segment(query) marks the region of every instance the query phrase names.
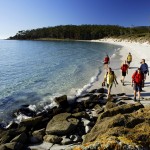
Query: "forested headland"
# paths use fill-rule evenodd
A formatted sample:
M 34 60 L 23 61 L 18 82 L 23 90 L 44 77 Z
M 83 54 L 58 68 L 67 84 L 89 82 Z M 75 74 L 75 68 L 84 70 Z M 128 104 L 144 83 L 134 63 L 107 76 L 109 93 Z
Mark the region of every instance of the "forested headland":
M 140 37 L 147 39 L 149 42 L 150 38 L 150 26 L 140 26 L 134 27 L 136 26 L 128 27 L 124 27 L 116 25 L 59 25 L 61 26 L 47 27 L 39 28 L 30 30 L 26 30 L 18 31 L 18 32 L 15 36 L 9 37 L 10 41 L 11 39 L 20 40 L 48 40 L 59 39 L 66 40 L 64 39 L 73 40 L 88 40 L 99 39 L 107 37 L 112 37 L 131 38 L 142 38 Z

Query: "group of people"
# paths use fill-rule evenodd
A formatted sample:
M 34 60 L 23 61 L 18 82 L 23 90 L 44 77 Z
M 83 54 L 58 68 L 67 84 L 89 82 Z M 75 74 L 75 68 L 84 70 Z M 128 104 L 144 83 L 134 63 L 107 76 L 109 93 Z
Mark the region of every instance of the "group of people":
M 146 77 L 147 73 L 149 76 L 149 71 L 147 63 L 146 64 L 145 59 L 142 59 L 140 67 L 132 74 L 132 79 L 131 84 L 133 88 L 134 92 L 134 101 L 140 101 L 141 93 L 143 86 L 144 88 L 145 79 L 146 81 Z M 115 73 L 114 72 L 109 66 L 110 62 L 110 59 L 108 55 L 106 55 L 106 58 L 105 56 L 103 63 L 104 61 L 104 68 L 108 70 L 107 71 L 104 77 L 104 82 L 103 80 L 102 86 L 104 86 L 106 81 L 106 83 L 108 91 L 108 97 L 106 98 L 109 98 L 111 93 L 111 91 L 113 84 L 118 84 Z M 122 75 L 121 82 L 124 87 L 125 85 L 125 77 L 128 73 L 128 69 L 130 69 L 130 64 L 132 61 L 132 57 L 131 53 L 129 53 L 126 60 L 123 63 L 120 68 L 122 73 Z M 136 96 L 138 92 L 138 99 L 136 99 Z

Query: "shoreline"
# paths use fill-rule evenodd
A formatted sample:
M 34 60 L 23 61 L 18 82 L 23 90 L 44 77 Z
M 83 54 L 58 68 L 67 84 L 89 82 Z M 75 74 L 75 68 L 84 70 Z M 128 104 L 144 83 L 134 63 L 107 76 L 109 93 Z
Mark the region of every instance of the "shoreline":
M 143 105 L 149 105 L 150 99 L 148 93 L 148 88 L 149 82 L 150 77 L 147 78 L 145 90 L 146 91 L 141 94 L 146 93 L 141 103 L 132 101 L 133 91 L 130 85 L 130 78 L 133 72 L 137 66 L 135 66 L 139 61 L 140 55 L 135 55 L 134 51 L 129 50 L 133 56 L 135 56 L 131 65 L 131 69 L 130 69 L 125 81 L 126 86 L 122 86 L 119 81 L 121 77 L 120 64 L 126 57 L 129 51 L 127 43 L 120 45 L 122 48 L 115 51 L 115 53 L 111 57 L 111 63 L 110 67 L 115 71 L 119 85 L 113 86 L 112 91 L 112 95 L 111 99 L 106 99 L 107 95 L 105 89 L 101 87 L 101 83 L 105 70 L 102 71 L 98 78 L 97 82 L 93 83 L 92 87 L 87 90 L 82 96 L 78 97 L 76 102 L 75 100 L 73 104 L 69 104 L 68 99 L 66 94 L 60 97 L 55 97 L 55 101 L 58 105 L 58 107 L 55 107 L 48 110 L 39 114 L 33 114 L 32 118 L 22 120 L 20 124 L 16 124 L 16 122 L 12 122 L 8 128 L 3 130 L 1 129 L 3 135 L 0 139 L 2 141 L 0 147 L 3 148 L 11 146 L 20 149 L 28 148 L 31 149 L 43 149 L 47 150 L 60 149 L 66 149 L 77 150 L 78 146 L 84 148 L 90 148 L 90 145 L 93 144 L 92 146 L 97 147 L 102 146 L 104 149 L 109 146 L 114 146 L 109 143 L 110 139 L 114 142 L 121 148 L 125 145 L 129 148 L 135 148 L 145 147 L 145 143 L 149 145 L 142 137 L 141 141 L 144 142 L 140 146 L 136 139 L 135 141 L 137 142 L 131 141 L 128 135 L 134 134 L 132 138 L 135 139 L 146 135 L 149 140 L 149 131 L 144 131 L 136 135 L 141 129 L 146 129 L 149 124 L 147 126 L 147 121 L 149 114 L 149 108 L 144 107 Z M 26 111 L 30 113 L 34 113 L 27 108 L 29 107 L 25 105 L 23 110 L 22 108 L 19 113 Z M 7 134 L 13 131 L 15 133 L 12 135 Z M 129 43 L 130 46 L 135 46 L 133 43 Z M 101 139 L 97 141 L 97 135 Z M 147 45 L 147 49 L 149 49 L 150 45 Z M 146 47 L 140 47 L 142 50 Z M 149 98 L 146 101 L 145 97 Z M 115 139 L 112 138 L 115 134 Z M 92 143 L 94 139 L 96 142 Z M 121 131 L 123 126 L 123 132 Z M 105 42 L 110 43 L 106 40 Z M 142 54 L 142 59 L 144 56 Z M 102 140 L 105 139 L 105 142 Z M 124 132 L 126 129 L 126 133 Z
M 148 58 L 149 55 L 150 57 L 150 51 L 148 55 L 146 55 L 148 50 L 150 49 L 150 45 L 146 43 L 141 44 L 141 43 L 130 42 L 123 40 L 125 41 L 121 41 L 116 39 L 112 39 L 108 38 L 109 39 L 94 40 L 88 41 L 91 42 L 95 42 L 111 44 L 120 46 L 121 48 L 115 50 L 111 57 L 111 60 L 110 67 L 114 70 L 117 77 L 117 80 L 119 84 L 115 86 L 113 85 L 111 94 L 124 93 L 126 93 L 126 95 L 132 98 L 133 98 L 133 89 L 131 86 L 131 77 L 135 69 L 140 66 L 140 60 L 143 58 L 146 58 L 146 64 L 147 62 L 150 67 L 150 61 Z M 102 87 L 102 83 L 106 70 L 103 69 L 103 66 L 97 76 L 94 76 L 94 81 L 91 81 L 83 87 L 77 90 L 78 91 L 74 94 L 76 95 L 67 95 L 70 100 L 71 104 L 77 97 L 79 97 L 95 89 L 103 88 Z M 131 64 L 131 69 L 129 69 L 129 73 L 127 75 L 125 79 L 125 82 L 126 86 L 122 86 L 120 81 L 121 77 L 120 65 L 126 57 L 129 52 L 131 52 L 131 54 L 134 54 L 133 57 L 133 61 Z M 145 105 L 150 104 L 150 102 L 148 101 L 144 101 L 148 98 L 150 98 L 150 95 L 148 87 L 150 86 L 150 83 L 148 82 L 150 79 L 150 78 L 148 75 L 146 82 L 146 87 L 144 88 L 144 92 L 140 93 L 143 98 L 141 102 L 141 103 Z M 144 55 L 142 54 L 143 57 L 140 57 L 140 55 L 138 52 L 137 54 L 138 49 L 141 49 L 143 52 L 145 48 L 146 49 Z M 44 106 L 43 109 L 44 110 L 49 109 L 53 104 L 53 102 L 49 104 Z M 127 101 L 130 103 L 134 103 L 132 99 L 131 101 Z M 19 119 L 20 120 L 20 116 L 17 116 Z M 25 118 L 27 117 L 22 116 L 21 117 Z M 136 53 L 135 55 L 135 51 L 136 51 L 137 55 Z
M 149 67 L 150 65 L 150 61 L 149 57 L 150 55 L 149 48 L 150 50 L 150 45 L 147 43 L 129 42 L 125 40 L 120 41 L 120 40 L 108 38 L 109 39 L 93 40 L 90 42 L 97 42 L 111 44 L 122 46 L 119 50 L 115 52 L 115 57 L 114 55 L 111 59 L 110 66 L 115 73 L 117 77 L 117 80 L 119 84 L 115 86 L 113 85 L 111 94 L 122 93 L 126 93 L 126 95 L 132 98 L 133 98 L 133 87 L 131 87 L 131 80 L 132 75 L 137 68 L 140 67 L 140 63 L 141 59 L 145 59 Z M 125 86 L 122 86 L 121 81 L 120 83 L 121 77 L 121 73 L 120 66 L 123 61 L 127 59 L 126 58 L 129 52 L 132 54 L 133 60 L 131 63 L 130 68 L 126 77 L 125 78 Z M 149 89 L 150 83 L 150 76 L 147 76 L 145 84 L 144 90 L 141 94 L 142 99 L 141 103 L 145 105 L 150 104 L 150 102 L 146 101 L 143 101 L 149 98 L 150 98 L 150 93 Z M 99 77 L 98 81 L 97 81 L 93 84 L 91 88 L 88 89 L 88 91 L 90 91 L 94 89 L 100 88 L 106 71 L 104 70 L 103 70 Z M 133 101 L 129 101 L 130 103 L 134 103 Z
M 53 95 L 55 96 L 52 95 L 51 97 L 44 97 L 46 100 L 45 100 L 37 105 L 33 103 L 27 102 L 26 104 L 30 105 L 32 108 L 32 105 L 37 112 L 38 112 L 42 110 L 44 110 L 48 108 L 54 107 L 55 106 L 55 102 L 53 107 L 53 103 L 52 101 L 55 97 L 60 96 L 64 94 L 66 94 L 70 100 L 71 101 L 73 101 L 77 97 L 81 95 L 82 92 L 84 94 L 88 88 L 92 86 L 92 84 L 96 81 L 98 77 L 101 73 L 103 69 L 101 66 L 102 66 L 102 65 L 101 61 L 100 64 L 98 61 L 98 65 L 100 66 L 100 69 L 96 67 L 96 73 L 92 75 L 94 76 L 89 76 L 90 80 L 87 83 L 83 84 L 84 85 L 80 87 L 80 86 L 76 88 L 71 88 L 71 90 L 60 94 L 61 93 L 57 93 Z M 21 118 L 25 118 L 27 117 L 23 116 L 20 115 L 14 118 L 14 117 L 8 117 L 8 118 L 3 115 L 4 116 L 2 120 L 6 124 L 7 124 L 11 121 L 15 119 L 19 120 L 20 122 Z M 112 48 L 112 53 L 110 50 L 110 55 L 114 54 L 116 49 Z M 20 107 L 22 107 L 22 105 L 18 107 L 17 106 L 14 110 L 14 111 L 20 109 Z M 91 43 L 91 41 L 80 41 L 82 42 L 86 42 Z M 12 116 L 12 113 L 8 113 L 11 115 L 9 116 Z M 97 50 L 96 54 L 96 56 L 98 52 Z M 90 69 L 91 69 L 94 67 L 92 66 Z M 77 40 L 76 42 L 78 42 Z M 46 101 L 47 99 L 48 101 Z M 89 73 L 89 70 L 88 71 Z

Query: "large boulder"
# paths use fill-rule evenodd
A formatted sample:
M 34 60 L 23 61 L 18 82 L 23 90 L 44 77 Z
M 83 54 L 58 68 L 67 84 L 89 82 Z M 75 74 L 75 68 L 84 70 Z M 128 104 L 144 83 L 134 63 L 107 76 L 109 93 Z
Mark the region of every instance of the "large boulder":
M 59 114 L 55 116 L 51 119 L 47 125 L 46 130 L 46 134 L 62 135 L 66 135 L 66 134 L 70 133 L 77 127 L 79 120 L 74 117 L 72 117 L 70 113 L 63 113 Z

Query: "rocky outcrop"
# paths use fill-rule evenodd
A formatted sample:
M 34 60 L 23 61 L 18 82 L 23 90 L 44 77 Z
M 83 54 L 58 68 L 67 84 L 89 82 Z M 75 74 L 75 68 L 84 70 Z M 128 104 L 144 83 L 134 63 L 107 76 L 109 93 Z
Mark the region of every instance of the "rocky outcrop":
M 110 99 L 106 99 L 105 89 L 94 89 L 89 93 L 85 93 L 85 95 L 79 97 L 72 103 L 68 103 L 66 95 L 59 97 L 55 98 L 55 102 L 59 105 L 53 108 L 45 110 L 39 113 L 33 112 L 27 109 L 28 105 L 25 105 L 22 113 L 26 114 L 29 116 L 34 116 L 34 117 L 22 120 L 20 124 L 14 122 L 6 129 L 0 129 L 0 149 L 4 150 L 9 149 L 27 149 L 29 144 L 38 144 L 48 142 L 51 146 L 55 145 L 54 148 L 58 146 L 65 146 L 69 144 L 79 144 L 83 143 L 83 144 L 73 149 L 86 150 L 84 149 L 93 150 L 101 150 L 105 149 L 106 150 L 111 149 L 115 150 L 130 149 L 140 148 L 145 150 L 149 150 L 150 140 L 150 109 L 145 107 L 139 103 L 128 104 L 126 99 L 130 99 L 125 93 L 121 93 L 116 95 L 112 95 Z
M 142 108 L 141 104 L 135 103 L 137 104 L 126 104 L 124 108 L 126 108 L 126 114 L 124 109 L 124 111 L 123 112 L 120 106 L 111 109 L 114 111 L 113 109 L 117 110 L 118 113 L 116 114 L 107 115 L 102 117 L 102 113 L 99 117 L 95 125 L 90 132 L 90 133 L 86 134 L 84 138 L 83 145 L 81 146 L 76 147 L 72 150 L 82 150 L 87 149 L 92 150 L 93 148 L 96 150 L 102 150 L 107 149 L 120 150 L 124 149 L 129 150 L 133 149 L 134 150 L 140 149 L 143 150 L 149 150 L 150 148 L 150 107 L 146 108 Z M 132 106 L 132 110 L 131 112 L 131 108 Z M 120 110 L 120 114 L 119 112 L 118 110 Z

